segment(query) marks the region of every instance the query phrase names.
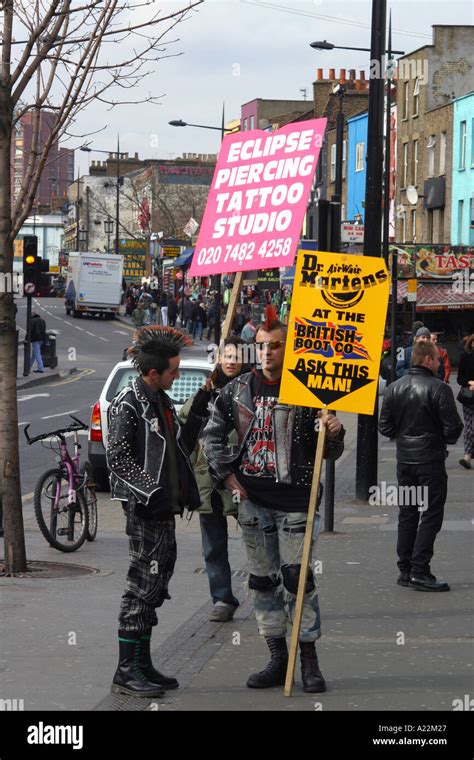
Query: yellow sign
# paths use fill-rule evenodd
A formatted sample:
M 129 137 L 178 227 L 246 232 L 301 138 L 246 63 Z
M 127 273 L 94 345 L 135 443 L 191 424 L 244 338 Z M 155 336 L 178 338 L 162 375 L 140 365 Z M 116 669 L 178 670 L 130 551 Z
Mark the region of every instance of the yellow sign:
M 373 413 L 378 385 L 379 370 L 389 292 L 390 278 L 382 258 L 300 250 L 297 260 L 280 395 L 282 403 L 320 408 L 333 406 L 340 411 L 368 414 Z
M 409 279 L 407 282 L 407 289 L 409 293 L 416 293 L 417 291 L 417 280 L 415 279 Z

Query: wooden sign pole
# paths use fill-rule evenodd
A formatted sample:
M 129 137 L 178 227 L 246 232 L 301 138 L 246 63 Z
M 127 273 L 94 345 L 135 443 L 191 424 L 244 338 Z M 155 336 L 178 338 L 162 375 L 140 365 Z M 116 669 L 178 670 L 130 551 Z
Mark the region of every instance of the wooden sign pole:
M 295 668 L 302 617 L 307 573 L 311 555 L 314 522 L 317 509 L 317 502 L 326 435 L 326 427 L 323 423 L 327 416 L 327 409 L 323 409 L 320 418 L 321 423 L 317 443 L 311 491 L 310 496 L 306 529 L 300 571 L 297 595 L 294 614 L 288 664 L 284 691 L 285 697 L 290 697 L 292 692 Z
M 229 302 L 227 309 L 226 314 L 221 333 L 221 340 L 225 340 L 229 336 L 237 307 L 240 294 L 243 277 L 243 272 L 240 271 L 236 273 Z

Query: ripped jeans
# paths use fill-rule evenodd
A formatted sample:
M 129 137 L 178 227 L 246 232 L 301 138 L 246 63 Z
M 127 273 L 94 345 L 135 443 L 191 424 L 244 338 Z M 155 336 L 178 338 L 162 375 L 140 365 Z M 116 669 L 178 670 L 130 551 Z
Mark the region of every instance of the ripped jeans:
M 239 504 L 238 520 L 242 530 L 250 571 L 249 588 L 253 590 L 256 617 L 260 635 L 267 637 L 281 637 L 287 634 L 287 620 L 292 621 L 296 598 L 307 517 L 307 513 L 292 513 L 275 510 L 266 509 L 246 499 Z M 311 559 L 306 586 L 301 629 L 299 640 L 305 642 L 314 641 L 321 636 L 318 590 L 314 577 Z M 320 516 L 318 512 L 315 517 L 313 540 L 313 550 L 316 543 L 320 528 Z

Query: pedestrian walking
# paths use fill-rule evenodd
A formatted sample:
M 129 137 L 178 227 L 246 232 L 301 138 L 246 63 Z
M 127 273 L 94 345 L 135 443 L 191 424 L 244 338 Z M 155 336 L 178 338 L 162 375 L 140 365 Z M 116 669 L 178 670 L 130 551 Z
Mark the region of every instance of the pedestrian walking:
M 222 484 L 239 500 L 238 513 L 249 564 L 249 588 L 253 590 L 256 616 L 260 635 L 265 637 L 271 656 L 270 662 L 263 671 L 251 675 L 246 683 L 249 688 L 267 688 L 284 684 L 288 660 L 286 606 L 292 620 L 296 599 L 312 480 L 317 436 L 315 430 L 318 413 L 316 409 L 278 404 L 287 329 L 278 320 L 259 326 L 256 334 L 257 360 L 261 368 L 241 375 L 227 384 L 220 392 L 211 410 L 211 415 L 202 435 L 205 456 L 218 484 Z M 300 642 L 303 687 L 306 692 L 323 692 L 326 688 L 316 654 L 315 641 L 321 636 L 318 594 L 311 563 L 307 575 Z M 327 429 L 326 457 L 337 459 L 343 451 L 344 430 L 336 417 L 329 414 L 325 421 Z M 232 450 L 228 448 L 228 437 L 232 430 L 237 430 L 239 445 Z M 313 549 L 319 532 L 320 516 L 316 514 Z
M 145 324 L 146 316 L 144 305 L 142 302 L 139 302 L 134 310 L 131 315 L 131 319 L 134 326 L 137 328 L 141 327 Z
M 438 335 L 435 333 L 431 333 L 430 338 L 433 344 L 437 345 L 440 355 L 440 359 L 443 365 L 444 370 L 444 374 L 443 378 L 444 382 L 449 383 L 450 376 L 452 371 L 452 369 L 448 354 L 446 349 L 441 346 L 438 341 Z
M 166 392 L 179 376 L 180 349 L 191 342 L 184 334 L 171 328 L 155 326 L 138 330 L 130 354 L 140 376 L 119 393 L 111 403 L 107 455 L 107 463 L 111 473 L 111 499 L 127 502 L 127 532 L 129 536 L 130 564 L 119 615 L 119 665 L 113 678 L 112 691 L 142 697 L 163 696 L 164 690 L 178 687 L 177 679 L 162 674 L 153 667 L 150 654 L 151 631 L 158 622 L 156 611 L 169 596 L 168 585 L 173 573 L 176 558 L 175 515 L 182 514 L 184 507 L 197 508 L 200 504 L 199 492 L 187 452 L 194 449 L 204 420 L 197 402 L 192 405 L 185 425 L 180 425 L 173 405 Z
M 163 326 L 168 326 L 168 295 L 164 290 L 160 298 L 161 322 Z
M 44 319 L 35 312 L 33 312 L 31 317 L 30 338 L 32 348 L 32 352 L 30 360 L 30 370 L 33 366 L 35 361 L 37 362 L 37 369 L 32 371 L 36 373 L 44 373 L 44 366 L 42 358 L 41 349 L 43 343 L 46 339 L 46 324 Z
M 413 344 L 408 346 L 404 350 L 404 354 L 403 358 L 397 361 L 396 368 L 396 377 L 399 379 L 408 374 L 412 364 L 412 354 L 414 346 L 415 345 L 420 342 L 424 342 L 431 341 L 431 331 L 426 327 L 420 327 L 417 331 L 413 340 Z M 443 380 L 445 374 L 444 363 L 440 357 L 438 369 L 438 377 Z
M 397 476 L 399 488 L 409 489 L 413 497 L 399 504 L 398 535 L 397 547 L 399 575 L 397 583 L 402 586 L 409 586 L 418 590 L 441 592 L 451 590 L 446 582 L 438 581 L 431 571 L 430 563 L 433 555 L 435 538 L 442 527 L 448 480 L 445 465 L 447 454 L 447 444 L 455 444 L 464 428 L 458 413 L 451 388 L 438 377 L 440 360 L 438 348 L 430 341 L 421 341 L 414 344 L 412 355 L 413 365 L 406 375 L 388 386 L 385 392 L 378 429 L 382 435 L 396 439 L 397 455 Z
M 217 314 L 217 305 L 214 298 L 210 302 L 207 311 L 207 323 L 208 327 L 207 340 L 210 341 L 211 339 L 211 335 L 214 331 L 214 339 L 216 334 Z
M 224 488 L 217 488 L 212 479 L 203 451 L 201 443 L 198 443 L 191 457 L 201 499 L 199 514 L 202 544 L 202 548 L 213 606 L 209 619 L 213 622 L 226 622 L 232 619 L 239 602 L 232 591 L 232 578 L 228 555 L 228 533 L 227 518 L 231 516 L 237 518 L 237 506 L 230 492 Z M 184 423 L 197 395 L 205 396 L 205 401 L 208 405 L 215 401 L 220 390 L 243 371 L 248 371 L 248 367 L 243 367 L 241 347 L 244 343 L 240 338 L 233 336 L 224 341 L 223 353 L 219 354 L 217 367 L 212 377 L 212 389 L 206 391 L 200 390 L 183 405 L 179 415 L 180 421 Z M 238 443 L 236 431 L 229 436 L 229 444 L 234 446 Z
M 175 327 L 178 314 L 178 307 L 174 298 L 170 294 L 168 297 L 168 322 L 170 327 Z
M 460 358 L 458 370 L 457 381 L 461 388 L 457 397 L 462 406 L 464 421 L 464 457 L 459 460 L 459 464 L 466 469 L 471 469 L 471 461 L 474 454 L 474 333 L 466 337 L 464 344 L 464 350 Z

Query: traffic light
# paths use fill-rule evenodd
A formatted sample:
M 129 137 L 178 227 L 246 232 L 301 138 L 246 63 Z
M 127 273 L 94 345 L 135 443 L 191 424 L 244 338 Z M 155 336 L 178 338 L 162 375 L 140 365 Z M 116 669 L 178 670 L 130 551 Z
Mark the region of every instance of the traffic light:
M 40 263 L 38 255 L 38 240 L 36 236 L 24 236 L 23 241 L 23 281 L 24 293 L 27 295 L 32 295 L 36 293 L 38 288 L 40 275 Z

